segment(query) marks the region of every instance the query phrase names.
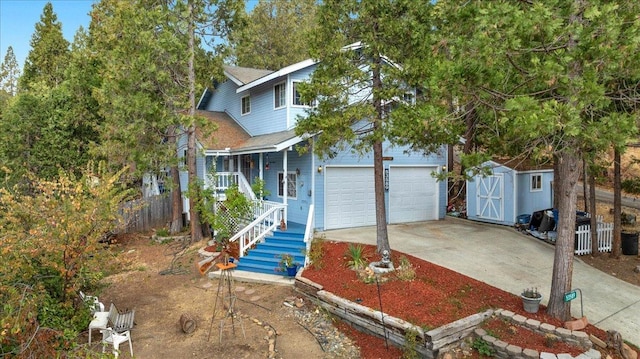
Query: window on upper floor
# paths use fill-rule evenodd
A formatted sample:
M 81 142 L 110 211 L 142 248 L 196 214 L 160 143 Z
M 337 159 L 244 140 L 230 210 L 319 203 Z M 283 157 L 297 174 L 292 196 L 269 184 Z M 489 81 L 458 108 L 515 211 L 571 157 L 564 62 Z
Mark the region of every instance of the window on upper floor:
M 542 191 L 542 175 L 540 174 L 531 174 L 530 179 L 531 187 L 530 185 L 530 190 L 531 192 Z
M 287 172 L 287 197 L 291 199 L 297 199 L 297 176 L 296 172 Z M 278 197 L 284 197 L 284 172 L 278 172 Z
M 274 86 L 274 108 L 276 109 L 284 107 L 286 104 L 286 88 L 285 83 L 281 83 Z
M 301 95 L 299 91 L 298 90 L 298 86 L 302 83 L 298 81 L 299 82 L 293 82 L 293 105 L 298 106 L 304 106 L 308 107 L 315 106 L 315 102 L 309 103 L 303 103 L 301 99 Z
M 248 95 L 241 98 L 241 114 L 244 115 L 249 114 L 251 111 L 251 105 L 250 96 Z

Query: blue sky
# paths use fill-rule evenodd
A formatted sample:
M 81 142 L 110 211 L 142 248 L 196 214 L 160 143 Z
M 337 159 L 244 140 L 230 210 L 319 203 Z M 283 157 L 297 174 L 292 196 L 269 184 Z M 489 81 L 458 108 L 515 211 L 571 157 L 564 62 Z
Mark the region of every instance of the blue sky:
M 90 21 L 89 13 L 92 5 L 97 0 L 0 0 L 0 63 L 4 60 L 8 47 L 12 46 L 21 70 L 24 66 L 24 62 L 31 48 L 30 44 L 31 38 L 35 30 L 35 24 L 40 21 L 40 17 L 47 2 L 52 2 L 54 12 L 57 16 L 58 22 L 62 24 L 63 35 L 69 42 L 73 42 L 73 38 L 80 25 L 87 29 Z
M 96 0 L 0 0 L 0 63 L 4 60 L 8 47 L 12 46 L 17 60 L 22 71 L 26 57 L 31 48 L 30 44 L 31 38 L 35 30 L 35 24 L 39 21 L 47 1 L 52 3 L 54 12 L 57 16 L 58 22 L 62 24 L 63 36 L 71 43 L 80 25 L 87 29 L 90 22 L 89 14 L 93 3 L 100 2 Z M 247 10 L 249 11 L 256 5 L 257 0 L 247 0 Z

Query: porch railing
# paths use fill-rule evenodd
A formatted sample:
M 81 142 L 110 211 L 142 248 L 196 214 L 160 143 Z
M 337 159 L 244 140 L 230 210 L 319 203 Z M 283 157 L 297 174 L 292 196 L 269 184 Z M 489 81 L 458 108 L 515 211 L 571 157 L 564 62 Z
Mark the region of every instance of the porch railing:
M 241 192 L 251 200 L 253 201 L 258 200 L 244 175 L 239 172 L 217 172 L 212 176 L 208 176 L 205 182 L 205 188 L 213 190 L 215 194 L 221 194 L 233 184 L 237 184 L 240 192 Z
M 284 220 L 284 216 L 286 205 L 279 203 L 267 201 L 257 201 L 256 207 L 261 207 L 260 214 L 253 221 L 231 237 L 229 241 L 232 242 L 237 241 L 239 244 L 239 252 L 240 258 L 244 256 L 247 250 L 260 241 L 274 230 L 280 224 L 281 220 Z

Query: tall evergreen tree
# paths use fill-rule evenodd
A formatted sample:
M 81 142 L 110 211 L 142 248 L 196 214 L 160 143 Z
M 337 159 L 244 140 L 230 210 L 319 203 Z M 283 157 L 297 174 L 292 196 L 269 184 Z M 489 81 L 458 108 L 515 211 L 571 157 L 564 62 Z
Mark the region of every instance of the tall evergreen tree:
M 430 52 L 427 45 L 430 36 L 427 31 L 420 33 L 423 37 L 411 37 L 407 29 L 419 26 L 430 29 L 429 18 L 431 4 L 407 0 L 387 1 L 332 0 L 323 2 L 318 11 L 318 29 L 312 39 L 311 56 L 320 61 L 312 76 L 310 83 L 302 86 L 303 100 L 307 102 L 317 100 L 317 106 L 311 109 L 307 117 L 299 119 L 296 130 L 298 134 L 318 134 L 314 149 L 317 154 L 323 157 L 331 157 L 337 149 L 351 148 L 358 155 L 373 154 L 378 253 L 389 249 L 384 193 L 384 181 L 382 144 L 386 139 L 392 143 L 410 144 L 415 140 L 407 133 L 413 133 L 424 144 L 426 135 L 433 145 L 420 147 L 421 151 L 429 152 L 450 141 L 451 130 L 445 121 L 438 122 L 439 126 L 429 123 L 424 109 L 414 106 L 414 93 L 412 85 L 416 83 L 413 73 L 418 70 L 410 70 L 394 61 L 405 61 L 413 66 L 426 66 Z M 362 42 L 356 46 L 343 47 L 356 39 Z M 393 115 L 392 107 L 403 112 L 403 116 Z
M 62 32 L 62 24 L 57 21 L 57 15 L 54 13 L 52 4 L 50 2 L 45 5 L 39 22 L 35 24 L 35 31 L 30 41 L 31 49 L 27 57 L 25 62 L 23 75 L 20 79 L 20 87 L 26 90 L 32 87 L 37 83 L 41 83 L 50 88 L 54 87 L 62 82 L 64 76 L 64 72 L 67 65 L 69 52 L 69 42 L 64 39 Z
M 231 34 L 230 43 L 235 62 L 239 66 L 275 70 L 306 59 L 310 57 L 309 50 L 309 41 L 307 40 L 316 27 L 315 15 L 318 4 L 316 0 L 260 0 L 247 16 L 244 26 L 238 28 Z
M 535 159 L 553 158 L 555 169 L 554 191 L 559 212 L 558 235 L 555 248 L 553 273 L 547 313 L 564 321 L 570 318 L 570 302 L 563 302 L 563 295 L 572 289 L 572 277 L 575 230 L 576 184 L 579 179 L 582 153 L 601 153 L 612 146 L 621 150 L 628 139 L 635 136 L 638 98 L 637 89 L 640 78 L 640 20 L 637 16 L 640 6 L 637 2 L 586 1 L 582 0 L 533 2 L 523 1 L 477 1 L 463 2 L 444 0 L 436 3 L 435 7 L 442 20 L 436 28 L 440 39 L 434 43 L 434 53 L 439 54 L 432 73 L 439 85 L 461 101 L 462 109 L 469 104 L 478 114 L 477 136 L 486 150 L 496 154 L 521 155 Z
M 6 54 L 3 61 L 0 65 L 0 91 L 4 91 L 8 94 L 12 96 L 16 95 L 17 89 L 18 79 L 20 75 L 20 69 L 13 50 L 12 46 L 8 46 Z

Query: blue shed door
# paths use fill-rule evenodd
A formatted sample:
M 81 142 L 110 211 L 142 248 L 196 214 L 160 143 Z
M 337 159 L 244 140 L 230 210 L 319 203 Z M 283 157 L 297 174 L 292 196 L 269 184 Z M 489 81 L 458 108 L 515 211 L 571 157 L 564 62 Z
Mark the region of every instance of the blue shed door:
M 496 221 L 504 221 L 504 181 L 503 174 L 495 174 L 485 177 L 478 176 L 476 181 L 477 185 L 476 191 L 477 195 L 477 214 L 479 218 L 489 219 Z

